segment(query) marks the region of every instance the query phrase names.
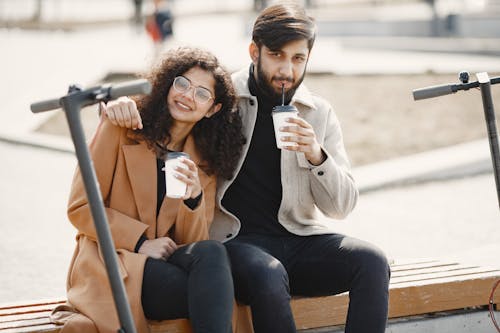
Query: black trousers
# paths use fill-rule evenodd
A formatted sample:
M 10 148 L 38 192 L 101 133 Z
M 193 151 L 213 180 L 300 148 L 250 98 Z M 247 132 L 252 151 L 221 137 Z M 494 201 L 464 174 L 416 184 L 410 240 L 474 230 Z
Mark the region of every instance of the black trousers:
M 350 300 L 345 332 L 352 333 L 381 333 L 385 331 L 388 307 L 388 289 L 390 270 L 386 257 L 378 248 L 364 241 L 338 234 L 310 236 L 283 236 L 241 235 L 225 244 L 231 261 L 236 299 L 245 304 L 250 305 L 255 333 L 285 333 L 296 332 L 294 320 L 290 305 L 291 295 L 314 296 L 323 296 L 336 294 L 348 291 Z
M 184 318 L 189 318 L 193 328 L 194 332 L 219 333 L 231 332 L 231 323 L 234 299 L 233 286 L 229 261 L 226 250 L 221 243 L 214 241 L 201 241 L 178 248 L 166 261 L 148 258 L 145 265 L 142 289 L 142 305 L 146 318 L 154 320 L 162 320 Z

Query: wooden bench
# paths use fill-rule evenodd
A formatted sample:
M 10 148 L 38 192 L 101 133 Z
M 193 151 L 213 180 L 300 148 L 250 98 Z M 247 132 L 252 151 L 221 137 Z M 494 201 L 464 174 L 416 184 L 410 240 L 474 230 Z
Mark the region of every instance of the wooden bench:
M 390 285 L 389 318 L 396 318 L 482 306 L 488 305 L 489 296 L 494 285 L 500 278 L 500 269 L 496 269 L 445 261 L 429 260 L 412 261 L 405 262 L 401 261 L 391 265 L 392 273 Z M 344 325 L 348 304 L 348 294 L 342 294 L 333 296 L 310 298 L 293 298 L 292 307 L 298 329 L 308 329 Z M 49 332 L 56 333 L 60 331 L 60 327 L 49 322 L 49 315 L 54 307 L 65 302 L 63 299 L 45 302 L 0 306 L 0 333 L 29 332 Z M 174 320 L 151 323 L 151 333 L 191 333 L 188 320 Z M 500 290 L 494 296 L 494 303 L 498 304 L 500 300 Z

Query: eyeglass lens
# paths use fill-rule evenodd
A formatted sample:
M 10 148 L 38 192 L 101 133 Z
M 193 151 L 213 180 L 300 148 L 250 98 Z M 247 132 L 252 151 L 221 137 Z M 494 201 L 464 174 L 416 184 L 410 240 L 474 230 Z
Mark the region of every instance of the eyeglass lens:
M 212 97 L 211 92 L 206 89 L 207 88 L 199 87 L 194 87 L 194 98 L 196 102 L 201 103 L 205 103 L 209 101 Z M 183 93 L 187 91 L 191 88 L 192 85 L 190 81 L 186 78 L 182 76 L 179 76 L 174 79 L 174 88 L 178 91 Z

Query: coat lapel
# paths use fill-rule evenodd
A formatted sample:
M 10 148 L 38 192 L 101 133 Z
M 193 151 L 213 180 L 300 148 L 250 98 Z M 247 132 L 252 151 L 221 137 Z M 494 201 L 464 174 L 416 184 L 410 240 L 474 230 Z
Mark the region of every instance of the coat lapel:
M 141 221 L 152 226 L 155 224 L 157 195 L 157 182 L 156 159 L 154 153 L 148 149 L 145 143 L 141 143 L 132 145 L 125 145 L 122 147 L 125 159 L 128 174 L 139 215 Z

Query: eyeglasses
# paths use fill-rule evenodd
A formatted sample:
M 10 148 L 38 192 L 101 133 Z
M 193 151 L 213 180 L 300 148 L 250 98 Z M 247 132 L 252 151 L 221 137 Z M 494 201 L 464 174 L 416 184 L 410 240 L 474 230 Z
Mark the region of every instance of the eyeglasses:
M 173 88 L 180 93 L 184 93 L 188 91 L 193 87 L 194 89 L 194 100 L 200 104 L 206 104 L 209 100 L 213 99 L 212 94 L 208 89 L 198 86 L 193 86 L 189 79 L 183 76 L 176 76 L 173 83 Z

